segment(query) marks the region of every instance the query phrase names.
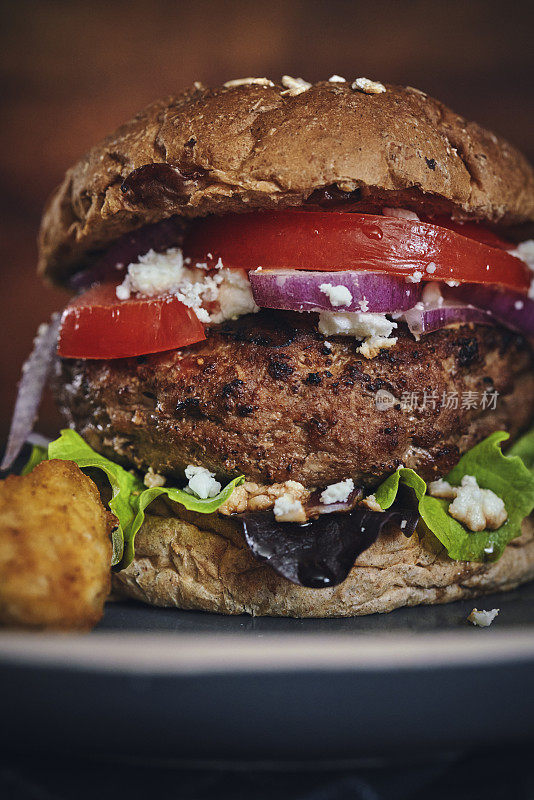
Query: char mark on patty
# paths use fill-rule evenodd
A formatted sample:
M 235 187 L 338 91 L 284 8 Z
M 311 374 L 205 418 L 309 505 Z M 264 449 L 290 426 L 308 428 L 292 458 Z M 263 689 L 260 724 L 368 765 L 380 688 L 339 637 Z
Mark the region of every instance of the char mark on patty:
M 183 469 L 190 463 L 202 464 L 224 479 L 239 474 L 260 483 L 282 482 L 291 478 L 309 487 L 324 486 L 348 477 L 372 487 L 402 464 L 416 468 L 424 478 L 444 475 L 464 452 L 493 431 L 505 428 L 513 437 L 530 423 L 534 412 L 533 354 L 522 338 L 498 327 L 464 327 L 433 332 L 416 342 L 404 326 L 399 325 L 397 346 L 368 361 L 357 354 L 358 342 L 352 338 L 329 337 L 330 348 L 324 347 L 324 337 L 317 333 L 315 315 L 264 311 L 210 328 L 208 340 L 183 349 L 137 359 L 109 361 L 59 361 L 57 366 L 56 391 L 64 416 L 98 451 L 127 465 L 183 479 Z M 377 401 L 378 392 L 391 394 L 391 403 L 384 409 Z M 496 393 L 496 404 L 481 400 L 485 392 Z

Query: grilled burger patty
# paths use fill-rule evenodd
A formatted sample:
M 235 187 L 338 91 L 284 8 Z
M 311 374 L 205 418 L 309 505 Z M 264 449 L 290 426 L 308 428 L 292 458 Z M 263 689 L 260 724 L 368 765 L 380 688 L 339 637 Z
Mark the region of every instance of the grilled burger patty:
M 372 486 L 402 464 L 417 469 L 424 479 L 445 474 L 465 451 L 493 431 L 504 428 L 513 437 L 528 424 L 534 412 L 534 357 L 523 339 L 500 327 L 467 326 L 430 333 L 417 342 L 401 324 L 396 346 L 367 361 L 357 353 L 358 341 L 339 337 L 326 344 L 316 329 L 316 316 L 268 310 L 208 329 L 206 341 L 180 350 L 144 357 L 107 361 L 62 360 L 57 363 L 55 384 L 60 407 L 68 422 L 98 451 L 122 463 L 183 479 L 184 466 L 195 462 L 226 478 L 242 473 L 249 479 L 261 482 L 300 481 L 307 487 L 323 486 L 349 477 Z

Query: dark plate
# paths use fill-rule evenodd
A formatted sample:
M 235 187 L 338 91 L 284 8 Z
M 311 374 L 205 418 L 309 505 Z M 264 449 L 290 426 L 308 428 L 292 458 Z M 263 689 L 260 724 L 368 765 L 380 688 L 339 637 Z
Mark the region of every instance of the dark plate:
M 317 763 L 380 758 L 413 760 L 437 753 L 534 739 L 534 583 L 509 593 L 446 605 L 399 609 L 389 614 L 346 619 L 314 620 L 238 617 L 146 607 L 135 603 L 109 603 L 103 621 L 90 636 L 0 633 L 0 747 L 21 753 L 49 751 L 130 759 L 164 759 L 211 762 L 278 761 Z M 501 608 L 491 628 L 477 629 L 466 622 L 474 605 L 482 609 Z
M 349 619 L 311 620 L 235 617 L 145 607 L 132 603 L 110 603 L 102 622 L 91 635 L 0 634 L 0 746 L 21 752 L 55 750 L 90 754 L 164 759 L 332 761 L 405 755 L 409 759 L 431 752 L 534 739 L 534 587 L 533 583 L 508 594 L 486 597 L 475 604 L 480 608 L 501 608 L 498 618 L 489 629 L 474 628 L 465 621 L 475 602 L 399 610 L 388 614 Z

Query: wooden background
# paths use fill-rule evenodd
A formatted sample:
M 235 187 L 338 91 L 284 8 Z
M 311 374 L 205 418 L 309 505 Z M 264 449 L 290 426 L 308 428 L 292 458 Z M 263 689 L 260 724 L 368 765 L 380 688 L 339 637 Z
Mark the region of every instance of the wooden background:
M 363 76 L 417 86 L 439 97 L 457 110 L 504 135 L 533 156 L 534 2 L 475 0 L 372 2 L 305 0 L 259 2 L 242 0 L 175 2 L 168 0 L 89 0 L 79 1 L 18 0 L 1 4 L 0 35 L 0 122 L 0 218 L 1 268 L 0 316 L 3 339 L 0 358 L 0 441 L 6 436 L 20 366 L 29 351 L 36 326 L 65 302 L 63 293 L 43 287 L 34 276 L 36 233 L 43 203 L 64 172 L 89 146 L 154 98 L 178 90 L 198 79 L 211 84 L 249 75 L 278 77 L 283 73 L 312 80 L 325 79 L 335 72 L 348 77 Z M 51 400 L 45 401 L 39 428 L 52 435 L 58 423 Z

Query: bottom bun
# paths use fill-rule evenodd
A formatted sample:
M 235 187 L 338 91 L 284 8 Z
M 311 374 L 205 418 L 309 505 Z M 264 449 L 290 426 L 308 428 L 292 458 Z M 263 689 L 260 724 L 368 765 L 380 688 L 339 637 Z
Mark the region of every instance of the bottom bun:
M 492 592 L 512 589 L 534 577 L 534 522 L 532 517 L 524 521 L 521 536 L 510 543 L 499 561 L 492 564 L 452 561 L 432 535 L 406 537 L 399 529 L 380 536 L 376 543 L 359 556 L 347 579 L 339 585 L 329 589 L 312 589 L 293 584 L 253 557 L 240 533 L 224 522 L 220 531 L 202 529 L 179 518 L 149 515 L 136 537 L 136 558 L 130 566 L 114 576 L 114 587 L 119 595 L 133 598 L 152 605 L 185 609 L 201 609 L 218 613 L 297 617 L 343 617 L 385 612 L 404 606 L 445 603 Z

